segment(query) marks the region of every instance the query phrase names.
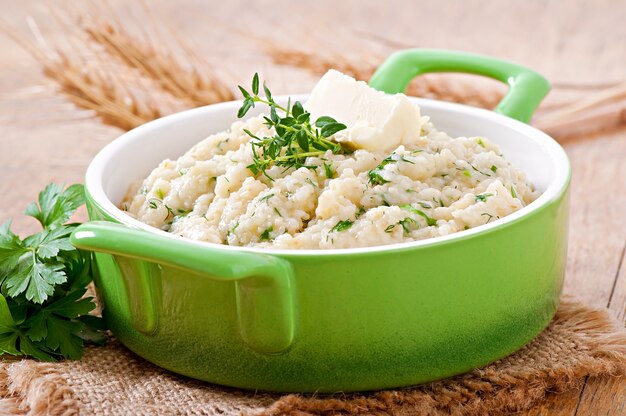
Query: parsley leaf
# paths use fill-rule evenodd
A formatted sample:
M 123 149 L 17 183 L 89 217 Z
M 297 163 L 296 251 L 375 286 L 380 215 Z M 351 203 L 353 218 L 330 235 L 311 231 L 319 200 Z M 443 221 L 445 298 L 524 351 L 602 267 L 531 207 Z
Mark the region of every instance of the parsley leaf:
M 0 277 L 8 271 L 14 269 L 17 265 L 21 256 L 27 252 L 21 241 L 10 229 L 11 221 L 8 221 L 1 226 L 0 227 Z
M 79 206 L 83 205 L 85 201 L 84 190 L 82 184 L 74 184 L 63 190 L 63 186 L 51 183 L 39 194 L 38 204 L 34 202 L 28 205 L 24 214 L 34 217 L 40 222 L 43 227 L 51 227 L 62 224 L 67 221 Z
M 54 286 L 66 282 L 66 277 L 61 263 L 43 263 L 33 252 L 32 256 L 25 256 L 25 260 L 20 263 L 17 268 L 13 269 L 6 279 L 3 283 L 3 287 L 9 296 L 14 297 L 24 293 L 27 300 L 42 304 L 54 291 Z
M 0 226 L 0 353 L 29 356 L 40 360 L 53 361 L 61 358 L 78 359 L 82 354 L 84 342 L 101 343 L 106 340 L 105 327 L 100 318 L 87 314 L 95 308 L 93 299 L 85 296 L 87 286 L 92 280 L 90 255 L 73 248 L 68 239 L 78 224 L 64 224 L 84 201 L 83 185 L 72 185 L 65 189 L 61 185 L 50 184 L 39 194 L 38 203 L 31 203 L 25 212 L 39 221 L 43 229 L 39 232 L 21 239 L 10 230 L 10 220 Z

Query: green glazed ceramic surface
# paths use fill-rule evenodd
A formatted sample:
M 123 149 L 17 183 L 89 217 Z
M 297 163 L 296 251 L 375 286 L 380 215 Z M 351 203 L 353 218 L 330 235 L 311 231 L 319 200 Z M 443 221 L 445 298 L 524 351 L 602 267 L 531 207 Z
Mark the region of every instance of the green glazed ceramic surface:
M 115 335 L 129 348 L 151 362 L 184 375 L 224 385 L 271 391 L 323 392 L 368 390 L 417 384 L 461 373 L 508 355 L 536 336 L 549 322 L 557 308 L 565 268 L 568 207 L 569 166 L 562 150 L 544 134 L 502 115 L 458 105 L 421 100 L 422 112 L 449 122 L 449 127 L 498 132 L 512 156 L 536 171 L 532 176 L 546 191 L 537 201 L 497 223 L 430 241 L 361 249 L 318 251 L 300 251 L 245 249 L 185 240 L 137 223 L 115 207 L 128 185 L 157 164 L 146 159 L 144 169 L 127 165 L 138 160 L 139 143 L 155 136 L 154 149 L 144 158 L 157 160 L 174 156 L 199 138 L 224 128 L 234 119 L 237 102 L 185 112 L 139 128 L 101 152 L 88 171 L 86 181 L 90 222 L 79 227 L 71 238 L 75 246 L 95 252 L 97 269 L 96 284 L 105 305 L 105 317 Z M 404 86 L 416 73 L 436 69 L 486 73 L 495 59 L 438 51 L 404 51 L 382 66 L 371 84 L 390 93 Z M 512 87 L 507 104 L 499 110 L 525 120 L 548 89 L 526 91 L 527 100 L 518 100 Z M 158 148 L 184 129 L 192 137 L 173 152 Z M 510 76 L 535 79 L 536 85 L 547 85 L 541 77 L 526 69 Z M 422 67 L 423 59 L 439 59 L 435 68 Z M 520 144 L 528 134 L 537 138 Z M 522 154 L 526 147 L 536 153 Z M 455 57 L 446 67 L 446 57 Z

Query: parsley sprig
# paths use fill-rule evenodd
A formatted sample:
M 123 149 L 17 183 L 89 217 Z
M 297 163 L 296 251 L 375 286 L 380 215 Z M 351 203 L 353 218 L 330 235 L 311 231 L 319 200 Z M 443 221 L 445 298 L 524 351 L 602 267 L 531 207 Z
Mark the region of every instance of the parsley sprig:
M 55 184 L 49 184 L 39 195 L 38 202 L 29 204 L 25 213 L 37 219 L 43 227 L 41 231 L 22 240 L 10 230 L 10 220 L 0 226 L 0 353 L 30 356 L 41 360 L 52 361 L 61 358 L 77 359 L 81 357 L 84 341 L 99 343 L 105 342 L 104 327 L 100 318 L 87 314 L 96 307 L 91 297 L 83 297 L 91 278 L 90 255 L 74 248 L 69 242 L 69 236 L 78 224 L 64 224 L 84 201 L 83 185 L 72 185 L 65 189 Z
M 241 86 L 239 88 L 244 97 L 243 103 L 237 114 L 238 118 L 242 118 L 258 103 L 267 105 L 270 109 L 270 117 L 264 116 L 265 124 L 270 128 L 274 128 L 275 135 L 270 137 L 259 137 L 247 130 L 243 130 L 252 138 L 253 163 L 246 167 L 255 175 L 262 173 L 269 179 L 273 180 L 266 171 L 274 165 L 284 167 L 285 170 L 304 167 L 314 169 L 318 166 L 306 165 L 306 157 L 319 156 L 330 150 L 335 154 L 350 152 L 339 143 L 330 140 L 329 138 L 339 131 L 346 129 L 345 125 L 328 116 L 323 116 L 312 122 L 310 113 L 306 111 L 301 103 L 297 101 L 292 104 L 290 99 L 285 107 L 276 103 L 267 85 L 263 83 L 265 98 L 259 97 L 259 77 L 256 72 L 252 80 L 251 93 Z

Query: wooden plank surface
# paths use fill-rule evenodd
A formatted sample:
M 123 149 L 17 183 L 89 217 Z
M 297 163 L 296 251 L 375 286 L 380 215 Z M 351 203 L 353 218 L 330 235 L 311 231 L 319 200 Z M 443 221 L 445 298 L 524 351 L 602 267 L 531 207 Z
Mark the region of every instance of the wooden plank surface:
M 382 2 L 373 0 L 356 2 L 333 0 L 310 2 L 271 1 L 218 1 L 186 0 L 182 1 L 152 0 L 151 4 L 181 36 L 194 42 L 199 53 L 217 66 L 222 65 L 235 80 L 245 81 L 258 69 L 271 81 L 277 93 L 303 92 L 309 89 L 316 79 L 303 71 L 274 66 L 252 38 L 262 35 L 290 45 L 299 44 L 337 52 L 357 58 L 376 48 L 366 38 L 378 37 L 418 47 L 441 47 L 497 55 L 535 68 L 557 83 L 604 83 L 626 81 L 626 2 L 609 0 L 501 2 L 497 0 L 460 2 L 451 0 L 432 2 L 420 0 Z M 37 224 L 21 215 L 25 206 L 47 182 L 56 181 L 68 183 L 80 181 L 87 165 L 96 152 L 119 134 L 119 130 L 102 125 L 51 92 L 37 65 L 22 49 L 0 34 L 0 163 L 2 170 L 0 185 L 0 223 L 13 216 L 16 230 L 22 233 L 33 231 Z M 571 214 L 566 291 L 595 306 L 610 308 L 623 323 L 626 313 L 626 266 L 624 262 L 626 237 L 626 130 L 566 142 L 564 146 L 572 162 Z M 626 415 L 626 379 L 605 378 L 589 380 L 579 389 L 548 397 L 545 403 L 527 413 L 534 415 Z M 0 0 L 2 20 L 23 36 L 30 36 L 28 17 L 32 16 L 49 43 L 62 38 L 64 29 L 50 20 L 39 0 Z M 123 2 L 110 0 L 113 9 L 124 15 Z M 71 6 L 71 2 L 58 1 L 52 2 Z M 245 37 L 235 32 L 243 30 L 249 34 Z

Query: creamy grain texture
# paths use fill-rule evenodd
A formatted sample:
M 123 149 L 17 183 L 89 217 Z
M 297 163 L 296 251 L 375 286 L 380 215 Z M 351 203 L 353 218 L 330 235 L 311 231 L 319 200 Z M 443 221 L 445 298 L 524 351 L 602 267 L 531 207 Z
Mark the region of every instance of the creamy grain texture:
M 326 154 L 308 159 L 306 165 L 316 165 L 315 169 L 302 168 L 285 172 L 282 167 L 273 167 L 267 172 L 275 181 L 254 174 L 246 167 L 253 162 L 250 138 L 242 129 L 248 129 L 259 137 L 272 134 L 258 116 L 242 122 L 235 122 L 230 130 L 212 135 L 197 144 L 177 160 L 164 160 L 122 204 L 128 213 L 144 223 L 190 239 L 231 245 L 289 249 L 323 249 L 374 246 L 413 241 L 454 233 L 495 221 L 517 210 L 534 200 L 537 194 L 521 172 L 504 159 L 497 147 L 485 137 L 452 137 L 435 129 L 427 117 L 422 117 L 420 135 L 389 152 L 379 152 L 360 149 L 345 155 Z

